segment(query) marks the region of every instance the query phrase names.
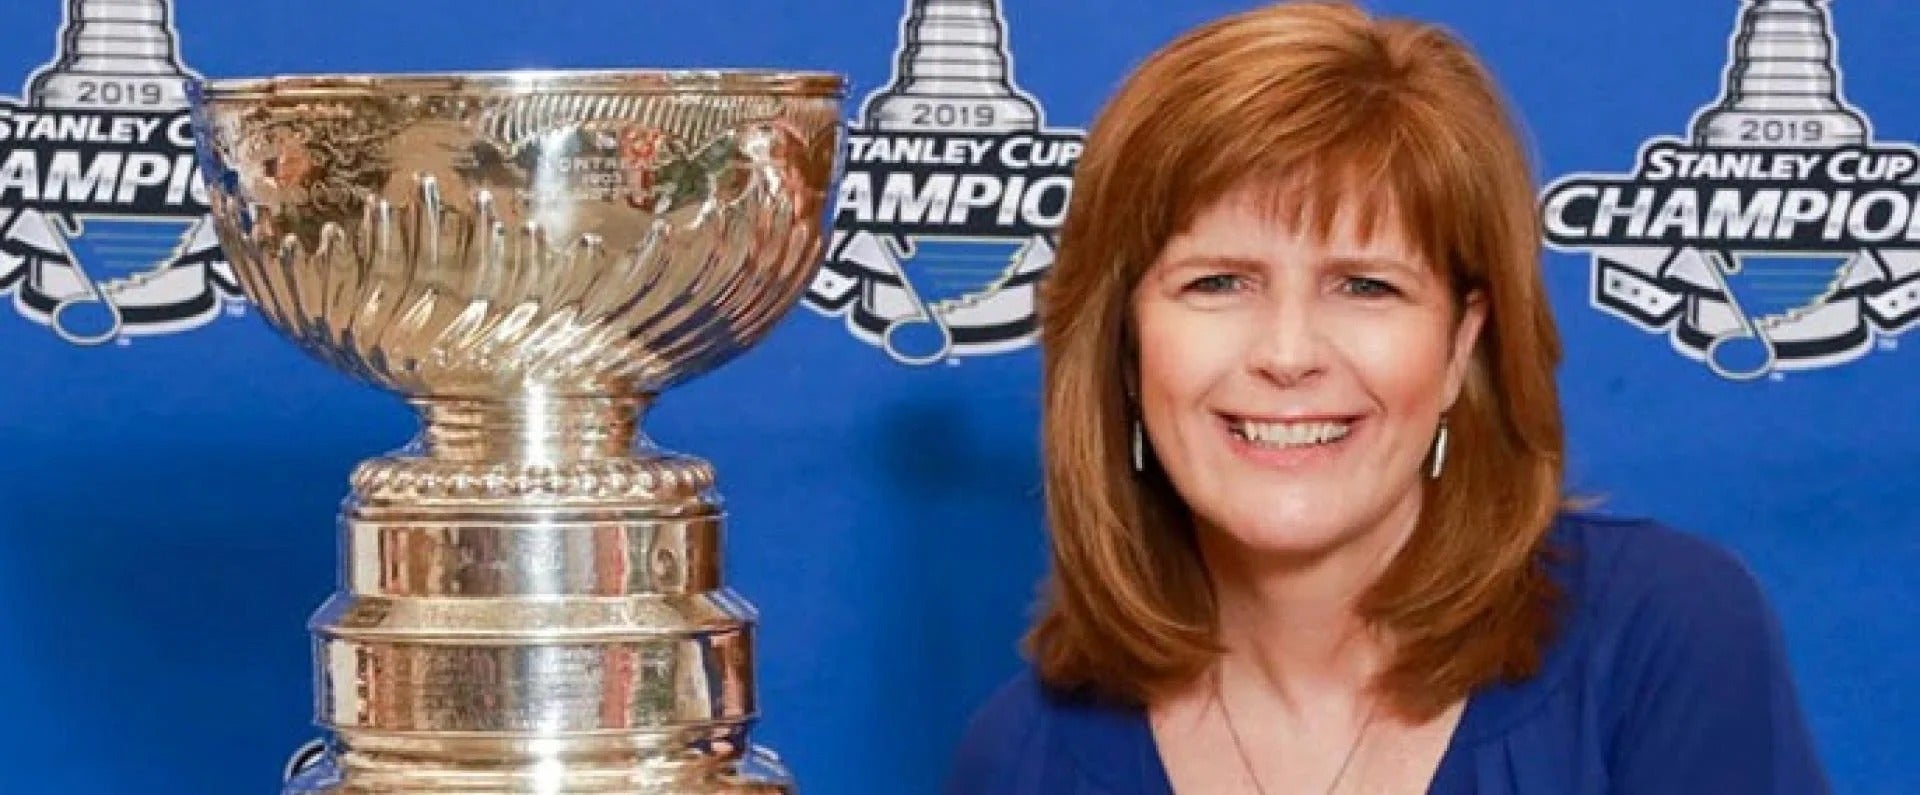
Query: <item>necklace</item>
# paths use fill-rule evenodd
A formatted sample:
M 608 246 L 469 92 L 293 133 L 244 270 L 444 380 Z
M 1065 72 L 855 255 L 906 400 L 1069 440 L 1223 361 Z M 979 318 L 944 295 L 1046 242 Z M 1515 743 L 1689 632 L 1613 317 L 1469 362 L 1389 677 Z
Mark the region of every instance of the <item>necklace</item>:
M 1223 695 L 1221 667 L 1216 663 L 1213 672 L 1213 696 L 1218 706 L 1240 762 L 1257 795 L 1267 795 L 1254 768 L 1241 736 L 1236 727 Z M 1373 723 L 1377 701 L 1370 703 L 1361 726 L 1346 752 L 1342 762 L 1326 791 L 1330 795 L 1337 789 Z

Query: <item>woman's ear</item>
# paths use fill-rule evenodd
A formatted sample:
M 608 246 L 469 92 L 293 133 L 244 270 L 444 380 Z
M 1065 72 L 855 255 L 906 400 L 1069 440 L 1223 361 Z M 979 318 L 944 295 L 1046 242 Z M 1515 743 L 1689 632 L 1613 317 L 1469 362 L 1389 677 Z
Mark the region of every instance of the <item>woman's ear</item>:
M 1451 409 L 1457 400 L 1461 390 L 1484 324 L 1488 310 L 1485 294 L 1479 289 L 1473 289 L 1464 296 L 1455 329 L 1446 377 L 1443 411 Z

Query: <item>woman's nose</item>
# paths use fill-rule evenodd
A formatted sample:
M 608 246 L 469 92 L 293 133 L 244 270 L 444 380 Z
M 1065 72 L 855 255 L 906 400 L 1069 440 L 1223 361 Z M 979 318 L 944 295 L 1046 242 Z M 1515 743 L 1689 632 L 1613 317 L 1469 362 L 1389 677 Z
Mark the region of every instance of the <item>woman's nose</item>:
M 1276 297 L 1259 314 L 1258 327 L 1252 331 L 1248 365 L 1257 374 L 1281 384 L 1295 383 L 1320 373 L 1324 366 L 1322 336 L 1310 301 L 1295 297 Z

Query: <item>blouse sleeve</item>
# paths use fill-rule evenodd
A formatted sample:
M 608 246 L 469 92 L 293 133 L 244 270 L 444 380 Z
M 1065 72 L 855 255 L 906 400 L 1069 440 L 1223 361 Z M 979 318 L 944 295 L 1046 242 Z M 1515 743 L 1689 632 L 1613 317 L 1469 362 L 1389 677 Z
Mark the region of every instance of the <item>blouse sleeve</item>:
M 1615 704 L 1623 704 L 1613 729 L 1610 766 L 1613 791 L 1638 795 L 1740 793 L 1755 795 L 1823 795 L 1830 792 L 1798 701 L 1778 621 L 1753 574 L 1729 553 L 1704 541 L 1672 536 L 1649 559 L 1627 562 L 1642 580 L 1622 634 Z

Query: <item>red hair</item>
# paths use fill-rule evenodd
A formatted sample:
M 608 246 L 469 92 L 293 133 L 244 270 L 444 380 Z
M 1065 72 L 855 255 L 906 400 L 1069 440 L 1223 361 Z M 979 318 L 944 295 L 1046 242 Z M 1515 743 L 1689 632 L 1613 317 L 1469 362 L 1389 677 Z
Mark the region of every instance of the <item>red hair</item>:
M 1369 225 L 1393 210 L 1405 233 L 1461 292 L 1478 291 L 1488 312 L 1459 399 L 1449 413 L 1450 448 L 1443 476 L 1428 482 L 1417 528 L 1392 565 L 1361 599 L 1362 616 L 1396 638 L 1396 655 L 1378 683 L 1391 702 L 1409 716 L 1431 716 L 1490 679 L 1525 676 L 1537 669 L 1557 596 L 1539 553 L 1562 498 L 1563 432 L 1554 373 L 1561 353 L 1539 270 L 1531 172 L 1516 128 L 1488 72 L 1460 42 L 1439 28 L 1400 20 L 1375 20 L 1345 3 L 1288 3 L 1234 15 L 1191 31 L 1145 60 L 1100 114 L 1086 143 L 1056 262 L 1043 289 L 1044 445 L 1051 559 L 1047 598 L 1026 643 L 1043 681 L 1139 701 L 1198 676 L 1216 655 L 1214 608 L 1186 508 L 1163 476 L 1133 474 L 1129 461 L 1130 410 L 1125 387 L 1135 356 L 1129 332 L 1128 295 L 1166 242 L 1202 210 L 1235 190 L 1252 187 L 1323 234 L 1344 205 L 1370 210 Z

